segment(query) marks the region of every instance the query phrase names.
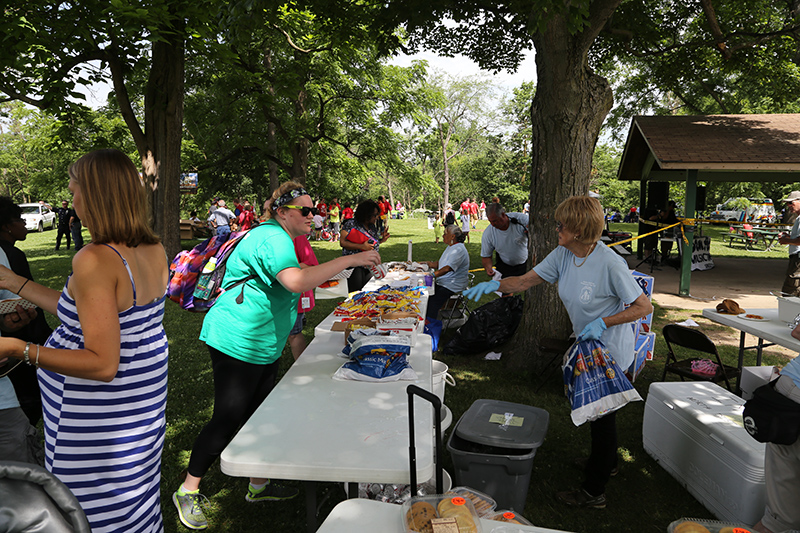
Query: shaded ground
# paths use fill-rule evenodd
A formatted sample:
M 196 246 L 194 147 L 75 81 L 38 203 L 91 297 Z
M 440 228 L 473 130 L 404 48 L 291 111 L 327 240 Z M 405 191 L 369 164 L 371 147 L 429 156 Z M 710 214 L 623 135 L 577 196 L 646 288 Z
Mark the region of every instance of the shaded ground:
M 712 325 L 711 321 L 703 318 L 701 313 L 704 308 L 713 308 L 725 298 L 733 298 L 743 309 L 773 308 L 777 307 L 776 298 L 769 292 L 778 293 L 783 283 L 788 259 L 751 258 L 733 257 L 714 257 L 715 268 L 707 271 L 693 271 L 691 277 L 689 297 L 679 296 L 679 285 L 680 271 L 668 266 L 657 267 L 651 274 L 649 264 L 642 264 L 638 270 L 655 278 L 653 300 L 660 306 L 667 309 L 681 309 L 692 310 L 691 318 L 703 326 Z M 714 342 L 739 346 L 739 333 L 728 328 L 721 329 L 716 328 L 703 329 Z M 780 347 L 768 348 L 772 352 L 793 356 L 798 354 Z M 638 264 L 635 256 L 627 256 L 628 265 L 632 268 Z M 755 342 L 755 338 L 747 337 L 748 346 Z M 675 318 L 681 320 L 685 319 L 685 314 Z

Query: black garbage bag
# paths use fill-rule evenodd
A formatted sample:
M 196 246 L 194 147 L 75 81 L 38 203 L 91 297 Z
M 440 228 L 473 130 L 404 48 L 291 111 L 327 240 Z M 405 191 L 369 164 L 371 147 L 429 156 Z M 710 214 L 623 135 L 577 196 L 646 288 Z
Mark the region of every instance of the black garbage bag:
M 499 298 L 488 303 L 471 312 L 465 324 L 457 331 L 455 336 L 441 349 L 445 355 L 467 355 L 490 350 L 506 342 L 515 332 L 522 318 L 523 306 L 523 300 L 519 295 L 505 298 Z

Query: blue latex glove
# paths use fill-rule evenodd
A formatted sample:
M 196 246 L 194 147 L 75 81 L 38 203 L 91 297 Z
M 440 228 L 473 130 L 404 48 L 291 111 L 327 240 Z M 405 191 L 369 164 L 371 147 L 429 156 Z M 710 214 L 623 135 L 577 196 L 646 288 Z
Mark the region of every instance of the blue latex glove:
M 500 282 L 496 280 L 490 280 L 492 281 L 482 282 L 474 286 L 463 291 L 464 296 L 477 302 L 482 297 L 498 290 L 500 286 Z
M 608 328 L 602 318 L 597 318 L 585 326 L 577 338 L 578 341 L 589 340 L 600 340 L 602 333 Z

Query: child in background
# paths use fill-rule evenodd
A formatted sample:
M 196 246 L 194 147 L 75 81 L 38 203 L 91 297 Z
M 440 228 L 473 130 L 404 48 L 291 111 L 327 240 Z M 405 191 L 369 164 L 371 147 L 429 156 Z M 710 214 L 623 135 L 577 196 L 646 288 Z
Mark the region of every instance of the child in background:
M 440 240 L 443 236 L 443 225 L 442 221 L 441 212 L 437 211 L 435 221 L 434 219 L 433 226 L 435 241 L 435 243 L 439 243 Z
M 324 225 L 325 217 L 318 212 L 313 218 L 315 240 L 319 241 L 321 238 L 321 233 Z

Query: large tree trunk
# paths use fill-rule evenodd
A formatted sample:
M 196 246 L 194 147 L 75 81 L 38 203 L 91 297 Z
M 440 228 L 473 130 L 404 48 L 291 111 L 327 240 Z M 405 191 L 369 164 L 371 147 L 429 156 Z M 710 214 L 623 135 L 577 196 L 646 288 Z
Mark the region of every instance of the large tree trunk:
M 530 202 L 530 249 L 532 265 L 543 258 L 557 246 L 554 212 L 559 203 L 569 196 L 587 194 L 593 152 L 603 121 L 613 105 L 612 91 L 607 81 L 592 72 L 588 65 L 587 52 L 595 36 L 621 0 L 601 0 L 593 2 L 591 23 L 582 33 L 570 34 L 562 17 L 552 19 L 544 31 L 534 35 L 537 67 L 537 87 L 531 110 L 533 131 L 532 144 L 532 175 Z M 539 348 L 541 338 L 568 338 L 571 327 L 566 311 L 558 296 L 556 286 L 544 283 L 528 291 L 521 324 L 511 342 L 512 348 L 504 359 L 511 368 L 541 369 L 547 362 L 547 358 L 541 356 Z
M 145 174 L 153 189 L 151 205 L 154 231 L 160 236 L 169 258 L 173 257 L 181 250 L 179 233 L 180 201 L 179 179 L 184 95 L 184 44 L 179 36 L 173 41 L 158 41 L 153 44 L 151 69 L 145 94 L 145 146 L 139 148 Z

